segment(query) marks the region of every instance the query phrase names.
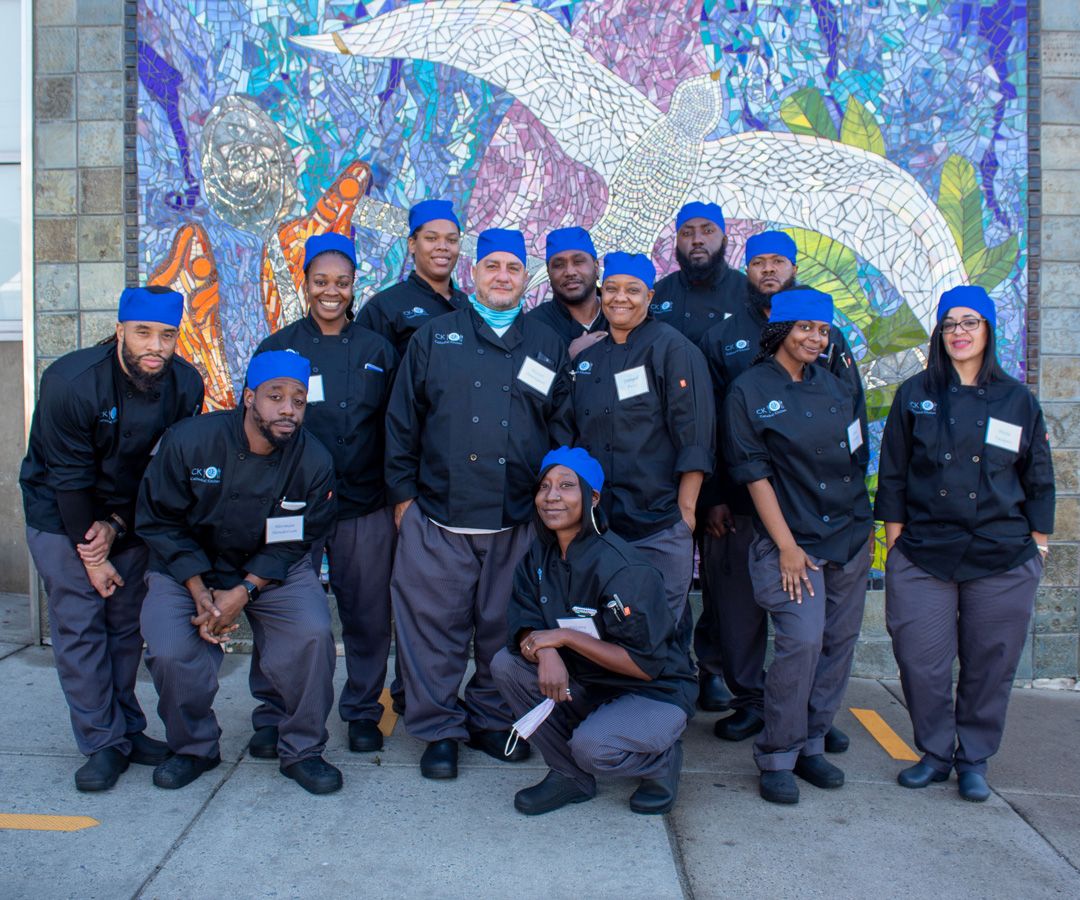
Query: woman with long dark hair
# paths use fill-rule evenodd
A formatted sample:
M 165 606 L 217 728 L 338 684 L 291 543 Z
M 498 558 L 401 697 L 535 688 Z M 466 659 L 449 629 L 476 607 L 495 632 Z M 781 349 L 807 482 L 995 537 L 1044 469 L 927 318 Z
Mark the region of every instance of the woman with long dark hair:
M 794 775 L 820 788 L 839 788 L 845 773 L 824 758 L 825 738 L 845 692 L 865 604 L 872 519 L 864 481 L 867 459 L 865 408 L 851 385 L 817 363 L 828 342 L 833 313 L 832 297 L 812 289 L 797 289 L 776 293 L 755 363 L 732 383 L 723 409 L 726 426 L 724 454 L 734 482 L 747 485 L 754 508 L 755 537 L 749 547 L 749 569 L 756 603 L 768 612 L 774 627 L 774 658 L 765 676 L 764 728 L 753 746 L 763 799 L 777 803 L 797 803 L 800 795 Z
M 926 370 L 905 381 L 895 396 L 882 441 L 875 517 L 885 522 L 888 553 L 886 568 L 886 618 L 921 761 L 899 773 L 898 783 L 911 789 L 946 780 L 954 767 L 958 774 L 960 796 L 969 801 L 985 801 L 991 792 L 985 778 L 987 762 L 1000 745 L 1011 686 L 1025 641 L 1054 519 L 1055 489 L 1045 423 L 1039 403 L 1027 388 L 1001 370 L 995 351 L 996 308 L 983 288 L 964 285 L 941 295 Z M 958 656 L 960 665 L 954 703 L 952 667 Z

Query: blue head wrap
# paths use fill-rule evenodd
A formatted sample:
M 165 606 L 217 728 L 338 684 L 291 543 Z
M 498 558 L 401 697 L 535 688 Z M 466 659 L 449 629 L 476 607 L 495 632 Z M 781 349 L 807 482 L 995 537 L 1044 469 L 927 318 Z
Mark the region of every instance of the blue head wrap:
M 676 230 L 680 229 L 689 219 L 702 218 L 712 222 L 723 231 L 726 231 L 725 220 L 721 207 L 717 204 L 694 201 L 684 205 L 677 214 L 676 221 Z
M 313 235 L 306 240 L 304 247 L 304 261 L 303 268 L 305 272 L 316 257 L 323 253 L 334 251 L 342 254 L 350 260 L 355 268 L 357 261 L 354 243 L 350 237 L 333 232 L 328 232 L 320 235 Z
M 177 292 L 155 293 L 144 287 L 138 288 L 126 288 L 120 296 L 117 322 L 135 321 L 156 322 L 178 328 L 182 318 L 184 307 L 184 296 Z
M 791 262 L 793 266 L 797 265 L 797 250 L 795 242 L 790 236 L 783 232 L 777 231 L 768 231 L 749 237 L 746 246 L 745 258 L 747 263 L 757 256 L 767 254 L 773 254 L 785 257 Z
M 552 467 L 558 465 L 564 466 L 574 472 L 588 483 L 590 487 L 597 492 L 601 491 L 604 483 L 604 474 L 600 463 L 590 455 L 582 448 L 570 448 L 565 445 L 548 452 L 541 462 L 540 473 L 541 478 Z
M 579 227 L 568 227 L 555 230 L 549 233 L 546 240 L 546 261 L 550 262 L 553 256 L 564 251 L 579 250 L 587 253 L 595 259 L 597 255 L 594 244 L 588 231 Z
M 477 243 L 476 263 L 495 252 L 508 252 L 517 257 L 522 263 L 526 265 L 526 251 L 524 237 L 519 230 L 491 228 L 484 231 L 478 236 Z
M 649 290 L 653 289 L 656 275 L 655 268 L 650 259 L 643 254 L 631 254 L 623 252 L 613 252 L 605 255 L 603 263 L 603 277 L 606 281 L 609 276 L 620 275 L 628 275 L 636 278 L 644 282 Z
M 310 373 L 310 362 L 294 350 L 282 350 L 278 351 L 267 351 L 253 356 L 248 367 L 245 386 L 253 390 L 266 381 L 277 378 L 288 378 L 301 382 L 307 389 Z
M 831 324 L 833 319 L 833 299 L 831 295 L 809 288 L 797 288 L 777 293 L 772 297 L 769 322 L 819 321 Z
M 974 285 L 962 285 L 942 293 L 937 310 L 936 320 L 939 324 L 953 307 L 969 307 L 986 319 L 992 329 L 996 327 L 996 309 L 994 303 L 984 288 Z
M 460 232 L 461 226 L 450 201 L 433 199 L 419 202 L 412 207 L 409 212 L 409 228 L 411 233 L 431 221 L 444 220 L 452 222 Z

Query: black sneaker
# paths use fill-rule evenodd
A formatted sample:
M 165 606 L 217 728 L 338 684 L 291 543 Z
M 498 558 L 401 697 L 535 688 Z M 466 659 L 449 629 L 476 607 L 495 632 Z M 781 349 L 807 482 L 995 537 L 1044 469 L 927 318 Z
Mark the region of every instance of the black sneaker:
M 111 789 L 116 783 L 120 775 L 127 770 L 130 759 L 114 747 L 108 747 L 91 754 L 86 762 L 75 772 L 75 784 L 78 791 L 85 792 L 97 792 Z

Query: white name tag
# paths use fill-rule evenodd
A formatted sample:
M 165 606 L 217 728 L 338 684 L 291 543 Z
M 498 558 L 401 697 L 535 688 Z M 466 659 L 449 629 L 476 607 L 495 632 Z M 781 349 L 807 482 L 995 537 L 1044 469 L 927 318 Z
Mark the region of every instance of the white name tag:
M 266 519 L 265 542 L 269 544 L 303 540 L 304 519 L 303 515 L 270 518 Z
M 323 379 L 321 374 L 309 375 L 308 385 L 307 404 L 323 402 L 325 398 L 324 397 Z
M 590 636 L 599 640 L 599 635 L 592 618 L 584 617 L 581 618 L 575 617 L 573 618 L 557 618 L 557 623 L 559 627 L 579 632 Z
M 643 365 L 614 374 L 619 401 L 623 401 L 650 392 L 647 374 Z
M 541 364 L 531 357 L 527 357 L 520 368 L 517 378 L 543 395 L 547 397 L 556 374 L 555 371 Z
M 864 439 L 860 419 L 854 419 L 847 429 L 849 450 L 853 454 L 863 445 Z
M 991 417 L 988 421 L 985 442 L 989 445 L 995 446 L 1011 452 L 1019 452 L 1023 429 L 1019 426 Z

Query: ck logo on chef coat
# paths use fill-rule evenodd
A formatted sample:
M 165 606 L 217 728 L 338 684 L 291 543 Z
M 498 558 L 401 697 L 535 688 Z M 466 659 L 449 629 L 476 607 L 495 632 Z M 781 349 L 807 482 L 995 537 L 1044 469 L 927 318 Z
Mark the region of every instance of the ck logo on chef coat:
M 740 339 L 735 342 L 724 346 L 724 354 L 727 356 L 734 355 L 738 353 L 746 351 L 749 347 L 749 341 L 744 339 Z
M 107 424 L 116 424 L 118 417 L 118 409 L 114 405 L 111 409 L 103 410 L 99 413 L 99 422 Z
M 768 402 L 765 406 L 757 409 L 756 414 L 759 418 L 766 419 L 788 412 L 781 401 L 773 400 Z
M 207 484 L 220 484 L 222 474 L 220 468 L 212 465 L 207 467 L 193 467 L 190 471 L 190 481 Z
M 909 410 L 916 415 L 936 415 L 937 405 L 934 401 L 928 399 L 921 401 L 909 401 Z
M 669 313 L 673 307 L 672 301 L 665 301 L 660 304 L 650 304 L 650 311 L 655 315 Z
M 434 336 L 434 343 L 441 345 L 463 345 L 463 335 L 456 332 L 452 332 L 445 335 L 437 333 Z
M 406 311 L 402 314 L 404 318 L 409 319 L 427 316 L 428 312 L 421 307 L 417 306 L 411 309 Z

